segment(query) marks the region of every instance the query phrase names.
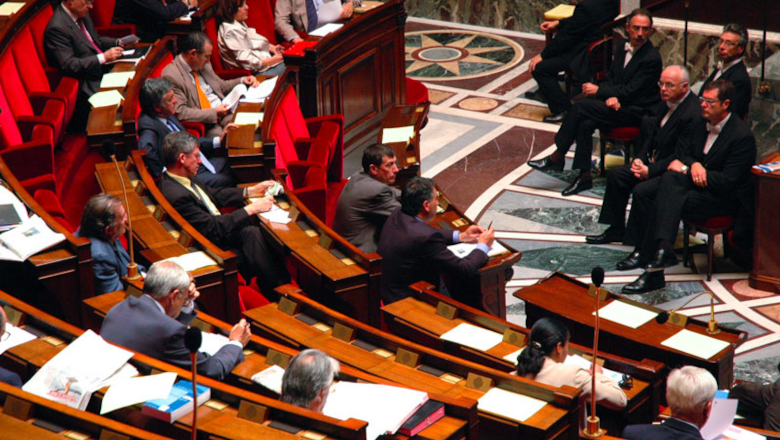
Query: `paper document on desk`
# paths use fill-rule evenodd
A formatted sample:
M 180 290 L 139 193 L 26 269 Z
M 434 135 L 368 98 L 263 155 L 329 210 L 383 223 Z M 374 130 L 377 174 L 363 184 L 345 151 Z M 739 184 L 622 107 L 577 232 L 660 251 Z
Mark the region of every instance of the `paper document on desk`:
M 282 380 L 285 370 L 278 365 L 273 365 L 261 371 L 252 376 L 252 381 L 281 395 L 282 387 Z
M 234 112 L 238 105 L 240 100 L 247 92 L 247 86 L 244 84 L 237 84 L 225 98 L 221 100 L 221 104 L 227 106 L 229 112 Z
M 0 234 L 0 260 L 13 261 L 21 262 L 33 255 L 66 240 L 63 234 L 54 232 L 40 217 L 33 215 L 28 220 L 12 229 Z
M 342 10 L 342 6 L 341 1 L 335 0 L 330 0 L 332 1 L 327 1 L 320 6 L 317 13 L 318 18 L 317 22 L 320 26 L 325 24 L 337 22 L 341 17 Z
M 766 440 L 767 437 L 759 434 L 737 426 L 731 425 L 724 430 L 721 434 L 712 440 Z
M 503 357 L 506 360 L 516 365 L 519 363 L 517 361 L 518 357 L 524 349 L 526 347 L 523 347 L 518 350 Z
M 100 87 L 101 89 L 116 88 L 124 88 L 127 84 L 134 76 L 135 72 L 133 71 L 128 71 L 126 72 L 118 72 L 108 73 L 104 74 L 101 80 Z
M 229 338 L 223 335 L 212 333 L 202 332 L 202 343 L 199 351 L 209 354 L 210 356 L 214 356 L 219 350 L 230 342 Z
M 5 329 L 8 333 L 8 337 L 0 342 L 0 355 L 10 348 L 23 344 L 32 340 L 37 339 L 35 335 L 19 327 L 15 326 L 7 321 Z
M 109 90 L 107 91 L 97 92 L 91 96 L 88 100 L 93 108 L 106 107 L 116 105 L 120 105 L 124 98 L 120 92 L 116 90 Z
M 257 126 L 262 123 L 264 112 L 240 112 L 235 115 L 234 123 L 240 126 L 244 125 Z
M 453 342 L 479 350 L 487 351 L 503 341 L 503 335 L 499 333 L 466 323 L 462 323 L 440 336 L 441 339 Z
M 684 329 L 661 343 L 660 344 L 704 359 L 709 359 L 725 348 L 729 346 L 728 342 L 723 341 L 701 334 Z
M 243 102 L 258 103 L 262 103 L 273 91 L 276 85 L 278 80 L 278 76 L 274 76 L 260 83 L 258 87 L 249 88 L 246 95 L 241 101 Z
M 507 418 L 521 422 L 524 422 L 544 407 L 546 402 L 521 394 L 516 393 L 495 387 L 493 387 L 478 400 L 478 409 L 498 416 Z
M 14 14 L 20 10 L 26 3 L 24 2 L 4 2 L 0 7 L 0 16 L 9 16 Z
M 564 362 L 565 365 L 575 365 L 581 368 L 586 370 L 590 370 L 592 362 L 579 355 L 568 355 Z M 618 383 L 622 380 L 622 373 L 602 367 L 602 374 Z
M 261 213 L 260 215 L 267 220 L 274 223 L 287 224 L 292 221 L 289 216 L 289 212 L 282 209 L 276 205 L 274 205 L 269 211 Z
M 415 134 L 414 125 L 409 126 L 388 128 L 382 129 L 382 137 L 381 142 L 386 144 L 391 143 L 396 143 L 400 142 L 408 144 L 412 138 L 414 138 Z
M 335 23 L 330 23 L 318 28 L 314 31 L 308 33 L 308 35 L 313 36 L 325 37 L 327 35 L 339 29 L 344 25 Z
M 187 271 L 192 271 L 209 266 L 217 265 L 218 263 L 201 250 L 197 252 L 193 252 L 175 257 L 168 258 L 164 261 L 172 261 L 178 264 Z
M 719 437 L 731 426 L 737 411 L 737 399 L 719 399 L 717 398 L 712 400 L 712 406 L 710 416 L 706 423 L 701 427 L 700 432 L 704 440 L 713 440 Z
M 635 329 L 643 325 L 656 317 L 657 313 L 618 300 L 614 300 L 609 304 L 599 309 L 599 318 L 610 321 Z
M 368 422 L 366 439 L 373 440 L 387 433 L 394 434 L 410 416 L 428 400 L 428 396 L 425 392 L 392 386 L 372 384 L 361 384 L 341 381 L 333 385 L 322 414 L 342 420 L 353 418 Z
M 477 248 L 477 243 L 459 243 L 446 247 L 459 258 L 464 258 Z M 492 257 L 509 251 L 499 242 L 495 240 L 488 253 L 488 257 Z
M 169 394 L 177 377 L 176 373 L 170 372 L 158 374 L 125 379 L 109 387 L 102 400 L 100 414 L 102 415 L 112 411 L 149 400 L 166 398 Z
M 190 23 L 192 20 L 192 15 L 200 9 L 194 9 L 190 11 L 185 15 L 183 16 L 176 19 L 186 23 Z

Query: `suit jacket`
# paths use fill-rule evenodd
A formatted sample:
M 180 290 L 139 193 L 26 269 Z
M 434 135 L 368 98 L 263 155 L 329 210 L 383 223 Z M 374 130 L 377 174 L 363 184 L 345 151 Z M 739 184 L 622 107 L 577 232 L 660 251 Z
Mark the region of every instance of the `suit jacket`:
M 388 304 L 410 296 L 408 285 L 423 280 L 431 283 L 441 290 L 440 279 L 443 271 L 467 277 L 474 275 L 487 261 L 488 257 L 484 252 L 476 250 L 461 259 L 448 250 L 447 246 L 453 244 L 452 231 L 436 229 L 414 217 L 403 213 L 400 208 L 391 213 L 382 230 L 377 251 L 382 257 L 382 271 L 381 290 L 383 301 Z
M 196 229 L 211 241 L 218 244 L 223 242 L 231 233 L 248 224 L 249 216 L 245 209 L 237 209 L 229 214 L 219 215 L 213 215 L 199 197 L 166 174 L 164 174 L 160 184 L 160 189 L 162 193 L 175 209 Z M 244 203 L 242 188 L 230 188 L 212 189 L 206 186 L 196 178 L 192 178 L 191 181 L 205 191 L 217 208 L 228 206 L 242 207 Z
M 624 67 L 626 52 L 624 45 L 620 44 L 615 53 L 614 59 L 604 81 L 600 83 L 596 97 L 605 100 L 611 97 L 617 97 L 621 105 L 621 109 L 635 108 L 637 112 L 655 107 L 660 100 L 659 88 L 657 84 L 662 70 L 662 61 L 659 52 L 650 42 L 645 42 L 632 57 L 628 64 Z
M 147 153 L 144 159 L 148 169 L 154 178 L 159 177 L 162 173 L 165 163 L 162 149 L 163 141 L 166 135 L 173 131 L 155 116 L 143 112 L 139 114 L 137 125 L 139 139 L 138 144 L 139 148 L 144 149 Z M 214 151 L 212 138 L 203 137 L 199 139 L 200 151 L 204 153 L 209 158 L 213 156 Z M 174 124 L 181 131 L 185 131 L 186 129 L 175 116 L 171 116 L 167 119 Z
M 124 289 L 121 278 L 127 275 L 127 265 L 130 261 L 130 257 L 128 253 L 124 248 L 118 239 L 112 243 L 96 238 L 90 237 L 94 277 L 94 287 L 96 295 L 122 290 Z
M 49 64 L 63 71 L 66 76 L 74 77 L 80 81 L 80 89 L 83 94 L 90 96 L 98 91 L 103 74 L 103 68 L 98 59 L 98 52 L 89 41 L 78 26 L 71 18 L 61 5 L 54 8 L 53 15 L 46 27 L 44 33 L 44 43 Z M 104 51 L 116 46 L 116 39 L 98 36 L 89 15 L 83 19 L 85 27 L 97 46 Z
M 750 78 L 744 62 L 740 61 L 726 70 L 718 79 L 730 81 L 734 85 L 735 91 L 735 96 L 733 101 L 730 105 L 730 111 L 743 119 L 746 117 L 749 111 L 749 107 L 752 97 L 752 88 Z M 699 97 L 703 93 L 704 85 L 712 81 L 717 72 L 716 68 L 705 81 L 700 90 Z
M 576 365 L 567 365 L 557 362 L 546 356 L 542 368 L 535 376 L 530 379 L 546 384 L 557 387 L 568 385 L 582 390 L 580 397 L 583 399 L 590 397 L 592 390 L 592 378 L 589 372 Z M 621 409 L 625 407 L 627 403 L 627 398 L 624 392 L 615 381 L 601 374 L 597 374 L 596 400 L 601 404 L 614 409 Z
M 627 440 L 703 440 L 700 431 L 694 426 L 680 420 L 672 417 L 659 424 L 631 425 L 625 427 L 621 437 Z
M 21 388 L 23 384 L 20 377 L 17 373 L 13 372 L 2 367 L 0 367 L 0 382 L 8 384 L 18 388 Z
M 183 61 L 181 57 L 177 56 L 172 63 L 165 67 L 162 72 L 162 77 L 173 84 L 174 95 L 177 99 L 176 115 L 180 121 L 198 122 L 213 126 L 220 125 L 216 132 L 207 127 L 207 135 L 221 135 L 221 127 L 227 125 L 233 117 L 229 114 L 219 120 L 215 108 L 201 110 L 198 92 L 190 74 L 189 66 Z M 215 93 L 222 99 L 237 85 L 242 82 L 242 77 L 227 81 L 221 79 L 214 72 L 211 64 L 207 63 L 200 73 L 202 78 L 213 88 Z
M 689 92 L 688 96 L 680 103 L 663 127 L 659 125 L 668 110 L 667 102 L 661 102 L 647 122 L 643 121 L 643 125 L 638 143 L 640 147 L 637 156 L 648 166 L 650 179 L 665 172 L 672 161 L 684 155 L 689 145 L 691 129 L 693 124 L 701 119 L 701 107 L 695 94 Z
M 296 30 L 309 32 L 308 25 L 308 20 L 306 6 L 306 0 L 277 0 L 275 7 L 274 20 L 275 31 L 283 36 L 284 40 L 289 41 L 299 36 Z
M 188 6 L 181 1 L 173 0 L 168 0 L 165 6 L 161 0 L 116 0 L 113 14 L 112 23 L 117 24 L 126 23 L 135 24 L 138 37 L 144 42 L 154 42 L 165 35 L 166 23 L 174 20 L 188 13 Z
M 183 342 L 188 326 L 197 316 L 196 310 L 189 314 L 182 312 L 177 319 L 173 319 L 162 312 L 157 306 L 154 299 L 146 294 L 139 297 L 129 297 L 109 310 L 103 322 L 100 333 L 105 340 L 180 367 L 189 369 L 191 365 L 190 353 Z M 200 351 L 197 356 L 197 368 L 199 373 L 220 380 L 224 379 L 236 365 L 244 360 L 243 349 L 229 343 L 212 356 Z
M 360 171 L 352 176 L 340 194 L 333 224 L 334 230 L 347 240 L 366 253 L 375 252 L 382 227 L 391 213 L 400 207 L 400 190 L 383 183 Z

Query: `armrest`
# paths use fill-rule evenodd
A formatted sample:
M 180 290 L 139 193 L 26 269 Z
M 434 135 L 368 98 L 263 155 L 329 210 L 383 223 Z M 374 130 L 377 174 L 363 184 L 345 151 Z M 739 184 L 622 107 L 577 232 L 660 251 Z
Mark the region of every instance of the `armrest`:
M 294 141 L 294 146 L 296 153 L 299 158 L 307 158 L 312 144 L 317 139 L 313 138 L 296 138 Z
M 53 145 L 49 142 L 45 140 L 34 140 L 3 150 L 0 154 L 13 172 L 16 178 L 20 180 L 27 180 L 45 174 L 54 174 L 54 168 Z
M 96 27 L 95 29 L 97 33 L 101 36 L 109 37 L 114 38 L 121 38 L 128 35 L 137 33 L 136 32 L 134 24 L 112 24 L 114 25 Z
M 204 136 L 205 132 L 205 128 L 203 123 L 195 122 L 188 122 L 180 121 L 187 131 L 194 135 L 194 136 L 199 138 Z
M 310 168 L 314 167 L 323 168 L 322 164 L 311 161 L 292 161 L 285 164 L 287 169 L 293 188 L 299 188 L 304 186 L 306 174 Z
M 32 139 L 33 131 L 37 125 L 41 124 L 51 128 L 52 132 L 52 138 L 56 123 L 49 118 L 38 116 L 25 115 L 16 117 L 16 122 L 23 139 L 29 140 Z
M 324 222 L 326 215 L 326 208 L 327 192 L 324 187 L 317 185 L 312 185 L 304 188 L 292 190 L 296 197 L 313 213 Z
M 252 72 L 248 70 L 244 69 L 220 69 L 215 71 L 215 73 L 224 80 L 228 80 L 237 78 L 241 78 L 252 74 Z
M 46 103 L 49 99 L 53 99 L 61 102 L 67 106 L 67 98 L 64 93 L 54 92 L 33 92 L 28 95 L 31 103 L 36 113 L 40 113 L 44 108 Z

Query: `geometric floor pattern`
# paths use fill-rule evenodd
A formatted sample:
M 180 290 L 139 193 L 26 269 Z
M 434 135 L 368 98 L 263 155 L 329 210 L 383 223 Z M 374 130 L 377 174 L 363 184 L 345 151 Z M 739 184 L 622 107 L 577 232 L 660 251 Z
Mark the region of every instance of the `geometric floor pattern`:
M 407 23 L 407 72 L 429 87 L 432 104 L 428 124 L 421 134 L 422 174 L 435 180 L 452 201 L 480 224 L 493 223 L 498 237 L 524 254 L 508 286 L 507 319 L 525 325 L 524 305 L 510 294 L 515 290 L 537 282 L 557 270 L 587 282 L 592 267 L 599 265 L 606 269 L 605 287 L 616 292 L 641 272 L 616 272 L 613 267 L 632 250 L 628 247 L 618 245 L 594 246 L 585 244 L 584 236 L 600 232 L 603 228 L 597 221 L 604 188 L 603 179 L 597 179 L 593 190 L 571 197 L 562 197 L 560 193 L 570 179 L 570 172 L 544 173 L 529 169 L 528 160 L 549 154 L 558 126 L 540 122 L 548 112 L 544 105 L 524 99 L 523 94 L 537 86 L 528 72 L 528 61 L 540 52 L 545 42 L 540 35 L 481 28 L 410 17 Z M 632 298 L 668 310 L 676 307 L 698 292 L 709 290 L 715 293 L 717 319 L 723 325 L 746 331 L 750 338 L 738 348 L 735 363 L 735 378 L 759 381 L 777 379 L 780 350 L 780 296 L 748 288 L 746 270 L 721 258 L 716 265 L 712 281 L 681 265 L 667 271 L 667 288 Z M 709 300 L 703 296 L 682 310 L 685 315 L 704 318 L 709 314 Z M 357 169 L 359 159 L 347 157 L 347 175 Z M 704 266 L 704 259 L 697 256 L 698 267 Z

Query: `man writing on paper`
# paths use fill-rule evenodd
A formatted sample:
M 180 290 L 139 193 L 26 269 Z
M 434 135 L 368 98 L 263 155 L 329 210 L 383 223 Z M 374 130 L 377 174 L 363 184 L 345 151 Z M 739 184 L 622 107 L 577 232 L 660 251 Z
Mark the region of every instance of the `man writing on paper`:
M 282 380 L 282 389 L 281 400 L 287 403 L 321 413 L 327 401 L 331 386 L 339 370 L 339 362 L 318 349 L 305 349 L 292 358 L 285 370 Z
M 401 207 L 393 212 L 386 222 L 382 230 L 377 251 L 382 257 L 382 269 L 381 292 L 384 303 L 388 304 L 410 296 L 409 285 L 422 280 L 429 282 L 437 287 L 437 291 L 449 295 L 441 281 L 441 274 L 446 273 L 466 277 L 474 275 L 488 260 L 488 253 L 494 241 L 494 232 L 492 227 L 486 230 L 476 224 L 463 231 L 453 231 L 437 229 L 426 223 L 436 216 L 439 200 L 438 192 L 435 188 L 433 180 L 416 176 L 406 184 L 402 192 Z M 465 243 L 478 241 L 477 249 L 463 258 L 457 256 L 446 247 L 461 242 Z
M 125 289 L 121 279 L 127 275 L 127 266 L 130 262 L 130 256 L 119 239 L 124 235 L 127 229 L 128 215 L 122 202 L 116 195 L 100 193 L 90 198 L 85 206 L 80 227 L 76 234 L 81 237 L 89 238 L 93 263 L 94 283 L 94 288 L 96 295 Z M 145 270 L 142 265 L 138 267 L 140 271 Z
M 266 297 L 272 296 L 275 287 L 289 282 L 290 278 L 283 263 L 285 259 L 268 246 L 259 228 L 251 223 L 251 217 L 271 209 L 273 205 L 273 197 L 266 195 L 266 191 L 274 185 L 274 181 L 261 182 L 251 187 L 211 189 L 206 186 L 196 177 L 201 161 L 197 139 L 185 131 L 167 135 L 162 148 L 167 168 L 159 185 L 160 190 L 175 209 L 196 229 L 208 239 L 222 248 L 234 251 L 239 257 L 239 269 L 245 279 L 249 281 L 256 276 L 258 285 Z M 227 206 L 239 208 L 228 214 L 221 214 L 220 209 Z M 260 198 L 245 206 L 245 198 Z
M 0 382 L 5 383 L 20 388 L 22 387 L 22 381 L 19 375 L 0 366 Z M 10 333 L 7 333 L 6 328 L 7 317 L 3 308 L 0 306 L 0 342 L 4 342 L 10 337 Z
M 194 302 L 199 296 L 192 276 L 176 263 L 169 261 L 161 261 L 152 265 L 144 281 L 143 295 L 139 297 L 130 296 L 110 310 L 103 321 L 100 333 L 105 340 L 180 367 L 189 369 L 191 365 L 190 354 L 184 343 L 185 335 L 189 324 L 198 316 L 194 308 Z M 251 338 L 251 332 L 247 322 L 243 319 L 233 327 L 229 335 L 229 342 L 212 355 L 202 352 L 197 353 L 197 368 L 199 373 L 218 380 L 224 379 L 235 366 L 244 360 L 243 349 Z
M 330 3 L 323 0 L 277 0 L 275 8 L 274 19 L 274 24 L 276 32 L 281 35 L 285 41 L 289 41 L 296 43 L 303 41 L 298 32 L 310 33 L 319 27 L 327 23 L 320 16 L 324 8 L 332 7 L 332 2 L 337 2 L 340 0 L 330 0 Z M 340 18 L 344 19 L 352 17 L 354 6 L 352 0 L 347 0 L 341 7 L 341 11 Z M 328 23 L 336 20 L 327 20 Z
M 207 137 L 220 136 L 224 128 L 231 122 L 233 113 L 231 108 L 221 102 L 235 87 L 242 83 L 247 86 L 257 87 L 259 83 L 255 77 L 251 75 L 227 81 L 221 79 L 215 74 L 210 62 L 213 51 L 213 45 L 209 38 L 202 32 L 191 32 L 181 45 L 181 51 L 174 61 L 163 69 L 161 76 L 173 84 L 174 95 L 177 101 L 175 108 L 176 115 L 180 121 L 189 122 L 199 122 L 204 124 Z
M 173 132 L 185 131 L 185 127 L 181 124 L 174 114 L 177 103 L 172 84 L 163 78 L 154 78 L 145 80 L 139 92 L 139 100 L 142 111 L 139 115 L 137 125 L 139 139 L 138 146 L 147 152 L 144 160 L 151 175 L 156 179 L 160 177 L 165 167 L 162 148 L 165 136 Z M 237 183 L 226 157 L 214 157 L 215 150 L 220 148 L 223 144 L 225 136 L 235 124 L 229 124 L 220 136 L 198 139 L 202 164 L 199 168 L 197 175 L 199 179 L 209 186 L 216 188 L 233 187 Z
M 625 427 L 621 438 L 629 440 L 702 440 L 700 429 L 705 424 L 710 415 L 713 400 L 717 390 L 717 384 L 711 373 L 701 368 L 690 366 L 685 366 L 674 370 L 668 375 L 666 396 L 671 412 L 671 416 L 660 424 L 644 425 L 630 425 Z
M 363 170 L 352 175 L 340 195 L 338 202 L 333 225 L 333 229 L 362 251 L 367 253 L 376 252 L 377 245 L 382 227 L 391 213 L 400 207 L 400 201 L 401 191 L 391 185 L 395 183 L 398 169 L 394 150 L 385 144 L 373 144 L 364 150 L 362 160 Z

